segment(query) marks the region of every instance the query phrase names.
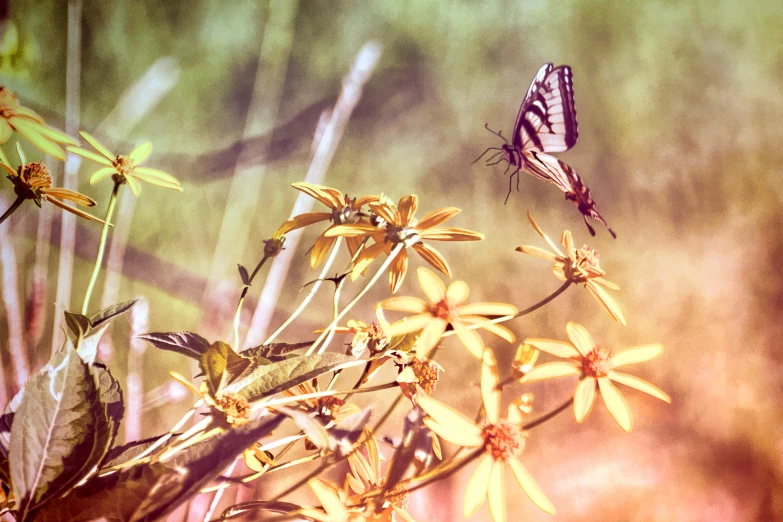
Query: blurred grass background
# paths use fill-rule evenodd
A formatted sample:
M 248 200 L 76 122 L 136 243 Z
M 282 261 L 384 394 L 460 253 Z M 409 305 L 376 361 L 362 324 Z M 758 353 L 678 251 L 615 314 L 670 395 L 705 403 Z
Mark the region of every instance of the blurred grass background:
M 447 205 L 464 209 L 452 223 L 487 234 L 484 242 L 443 246 L 456 278 L 469 282 L 474 300 L 498 300 L 526 308 L 558 288 L 547 263 L 513 251 L 520 243 L 544 246 L 524 217 L 528 209 L 553 238 L 566 228 L 599 251 L 608 278 L 623 287 L 617 297 L 629 322 L 625 329 L 607 318 L 584 290 L 571 290 L 544 309 L 511 325 L 518 337 L 565 338 L 566 321 L 582 322 L 600 342 L 616 348 L 653 342 L 665 344 L 664 356 L 634 371 L 673 395 L 671 407 L 630 390 L 625 394 L 634 413 L 635 431 L 626 436 L 599 405 L 582 426 L 565 414 L 531 433 L 523 460 L 558 510 L 558 520 L 773 520 L 783 518 L 781 420 L 783 381 L 780 313 L 783 297 L 778 257 L 783 251 L 781 185 L 783 125 L 783 5 L 779 2 L 430 2 L 406 1 L 272 2 L 121 1 L 84 3 L 82 21 L 81 128 L 94 133 L 127 89 L 159 59 L 180 71 L 175 86 L 141 122 L 123 136 L 99 135 L 112 150 L 125 151 L 144 140 L 155 144 L 149 165 L 173 173 L 185 186 L 182 194 L 146 185 L 133 214 L 118 300 L 147 296 L 151 331 L 193 330 L 213 340 L 229 338 L 230 320 L 241 287 L 235 264 L 255 266 L 267 237 L 288 217 L 297 194 L 289 185 L 304 178 L 311 155 L 310 148 L 321 111 L 332 107 L 353 58 L 366 40 L 379 40 L 384 53 L 352 117 L 324 183 L 355 195 L 384 192 L 394 199 L 415 191 L 420 197 L 420 214 Z M 482 128 L 485 122 L 510 134 L 520 101 L 539 66 L 546 61 L 572 66 L 581 138 L 572 151 L 559 155 L 583 176 L 604 216 L 619 236 L 614 242 L 602 228 L 590 239 L 576 209 L 554 187 L 527 176 L 504 207 L 507 182 L 500 169 L 469 163 L 498 140 Z M 0 79 L 27 104 L 62 129 L 65 111 L 66 1 L 13 0 L 0 3 L 0 13 L 18 29 L 18 45 L 0 57 Z M 451 340 L 441 355 L 447 370 L 436 396 L 470 412 L 478 405 L 477 365 Z M 459 520 L 466 473 L 411 499 L 411 513 L 423 520 Z M 306 231 L 272 320 L 274 330 L 299 303 L 301 285 L 314 278 L 304 254 L 319 230 Z M 38 216 L 30 205 L 10 220 L 23 293 L 33 267 Z M 79 307 L 97 245 L 98 227 L 79 222 L 72 301 L 64 306 Z M 168 382 L 167 370 L 192 371 L 184 358 L 148 349 L 144 356 L 143 389 L 149 392 Z M 282 340 L 301 341 L 332 315 L 325 292 Z M 240 194 L 244 214 L 223 225 L 230 184 L 241 150 L 245 180 L 259 189 Z M 145 437 L 168 429 L 191 403 L 188 397 L 151 410 L 143 426 Z M 572 392 L 573 382 L 551 382 L 532 387 L 539 413 L 554 407 Z M 124 317 L 112 328 L 114 373 L 124 375 L 130 326 Z M 508 478 L 510 520 L 545 520 Z M 99 201 L 97 215 L 103 214 L 111 186 L 85 183 L 94 166 L 81 164 L 79 189 Z M 275 101 L 262 121 L 245 129 L 254 89 Z M 55 216 L 48 268 L 50 306 L 56 285 L 59 218 Z M 30 351 L 39 367 L 50 352 L 53 307 L 47 307 L 46 335 Z M 262 285 L 255 284 L 242 322 L 247 327 Z M 237 241 L 226 240 L 216 256 L 221 226 L 236 231 Z M 497 345 L 500 363 L 509 363 L 515 347 Z M 415 277 L 408 277 L 400 294 L 418 294 Z M 369 322 L 373 317 L 370 300 L 355 316 Z M 380 284 L 370 299 L 384 299 L 389 289 Z M 474 519 L 489 520 L 486 506 Z M 282 489 L 266 482 L 261 492 Z

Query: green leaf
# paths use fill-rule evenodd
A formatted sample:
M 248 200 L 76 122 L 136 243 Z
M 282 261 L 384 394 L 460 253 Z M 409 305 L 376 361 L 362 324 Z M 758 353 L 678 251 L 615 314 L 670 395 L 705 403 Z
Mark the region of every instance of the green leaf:
M 100 402 L 104 405 L 109 424 L 111 437 L 109 447 L 111 447 L 116 439 L 124 413 L 123 393 L 119 381 L 114 378 L 107 367 L 100 363 L 93 363 L 90 367 L 90 371 L 98 385 L 99 397 Z
M 276 416 L 271 419 L 261 418 L 239 427 L 227 430 L 221 434 L 188 447 L 163 464 L 170 469 L 161 476 L 131 517 L 129 522 L 138 522 L 155 520 L 161 518 L 175 510 L 179 505 L 198 493 L 200 489 L 216 478 L 248 447 L 261 438 L 267 435 L 282 422 L 283 416 Z
M 414 332 L 392 337 L 385 348 L 387 350 L 393 350 L 405 353 L 410 352 L 413 348 L 419 332 Z
M 64 350 L 54 354 L 48 365 L 25 385 L 25 391 L 13 419 L 9 451 L 10 470 L 17 503 L 17 518 L 21 521 L 31 518 L 31 512 L 51 498 L 62 495 L 87 476 L 102 459 L 110 441 L 109 424 L 95 381 L 88 368 L 74 349 L 68 343 Z
M 132 460 L 145 451 L 149 447 L 163 437 L 169 437 L 168 433 L 154 437 L 138 441 L 131 442 L 111 449 L 105 456 L 103 461 L 98 468 L 102 469 L 117 466 L 123 464 Z M 164 449 L 168 446 L 164 443 L 160 449 Z
M 64 311 L 64 317 L 70 333 L 69 339 L 73 340 L 75 345 L 79 345 L 78 341 L 87 333 L 91 326 L 88 318 L 83 315 Z
M 199 361 L 202 354 L 209 349 L 210 343 L 204 338 L 197 334 L 189 332 L 183 331 L 182 332 L 160 333 L 150 333 L 137 336 L 137 338 L 148 341 L 157 348 L 182 354 Z
M 11 429 L 16 410 L 21 402 L 24 392 L 24 388 L 20 389 L 6 406 L 4 414 L 0 418 L 0 455 L 8 457 L 8 449 L 10 445 L 10 439 Z
M 93 328 L 97 328 L 102 324 L 117 316 L 122 314 L 129 310 L 139 299 L 133 299 L 135 300 L 128 301 L 108 307 L 96 313 L 89 318 L 90 323 Z
M 199 367 L 204 374 L 212 396 L 216 395 L 226 368 L 229 352 L 234 352 L 229 345 L 221 341 L 216 341 L 200 356 Z
M 248 286 L 250 286 L 250 281 L 249 274 L 246 268 L 238 263 L 238 268 L 239 272 L 243 285 Z
M 108 321 L 98 328 L 90 328 L 88 332 L 83 336 L 78 344 L 77 352 L 78 352 L 84 362 L 90 364 L 95 362 L 97 356 L 99 343 L 103 335 L 109 326 Z
M 279 360 L 287 358 L 293 351 L 311 346 L 313 341 L 297 343 L 271 343 L 266 345 L 256 346 L 240 352 L 241 355 L 259 360 L 264 359 L 267 365 L 270 360 Z
M 352 357 L 334 353 L 323 353 L 325 354 L 302 355 L 255 368 L 249 375 L 239 379 L 224 389 L 228 392 L 232 392 L 244 397 L 251 402 L 290 388 L 325 373 L 338 369 L 365 364 L 364 360 L 357 360 Z

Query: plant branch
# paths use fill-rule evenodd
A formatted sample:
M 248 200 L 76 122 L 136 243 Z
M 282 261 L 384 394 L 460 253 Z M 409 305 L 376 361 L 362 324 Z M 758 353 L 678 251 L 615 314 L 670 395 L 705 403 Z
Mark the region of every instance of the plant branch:
M 238 302 L 236 309 L 233 323 L 234 341 L 234 349 L 238 350 L 240 345 L 239 342 L 239 328 L 242 305 L 246 296 L 255 277 L 268 258 L 268 255 L 265 254 L 256 266 L 252 273 L 249 277 L 247 283 L 244 287 Z
M 24 201 L 26 199 L 22 196 L 18 196 L 10 206 L 0 218 L 0 224 L 6 220 Z
M 559 414 L 570 407 L 574 400 L 574 398 L 572 397 L 561 405 L 553 410 L 547 413 L 535 420 L 529 423 L 522 426 L 522 430 L 529 430 L 538 426 L 546 422 Z
M 81 310 L 82 315 L 86 315 L 88 308 L 90 299 L 95 286 L 103 259 L 106 247 L 109 228 L 111 219 L 113 215 L 116 204 L 117 197 L 122 181 L 115 180 L 114 185 L 110 199 L 101 234 L 98 252 L 95 264 L 84 298 Z

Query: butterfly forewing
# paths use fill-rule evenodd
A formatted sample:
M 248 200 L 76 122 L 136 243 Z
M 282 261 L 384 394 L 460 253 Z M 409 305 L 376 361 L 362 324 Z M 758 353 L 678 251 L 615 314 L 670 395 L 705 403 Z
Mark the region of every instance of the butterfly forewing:
M 573 94 L 572 73 L 569 66 L 559 66 L 555 68 L 549 63 L 541 67 L 528 90 L 518 114 L 514 132 L 514 146 L 519 150 L 532 150 L 546 152 L 561 152 L 569 149 L 577 142 L 578 130 Z

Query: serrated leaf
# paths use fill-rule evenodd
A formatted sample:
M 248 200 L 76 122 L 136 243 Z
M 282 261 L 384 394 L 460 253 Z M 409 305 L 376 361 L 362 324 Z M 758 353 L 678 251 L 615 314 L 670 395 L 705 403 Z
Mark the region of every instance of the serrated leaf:
M 263 359 L 267 361 L 275 361 L 287 358 L 293 351 L 311 346 L 313 341 L 297 343 L 274 343 L 253 347 L 240 352 L 240 355 L 256 359 Z
M 246 268 L 240 264 L 238 264 L 238 269 L 242 283 L 246 286 L 250 286 L 250 281 L 249 274 Z
M 122 314 L 129 310 L 139 299 L 133 299 L 135 300 L 128 301 L 108 307 L 92 315 L 89 319 L 90 323 L 93 328 L 96 328 L 117 316 Z
M 325 373 L 338 369 L 365 364 L 364 360 L 357 360 L 352 357 L 334 353 L 323 353 L 325 354 L 302 355 L 255 368 L 250 374 L 238 380 L 226 387 L 225 391 L 236 393 L 252 402 L 262 398 L 290 388 Z
M 183 450 L 170 460 L 163 463 L 170 469 L 161 476 L 131 517 L 129 522 L 138 522 L 155 520 L 167 515 L 192 496 L 198 494 L 199 490 L 221 474 L 225 469 L 232 462 L 257 440 L 267 435 L 282 422 L 283 416 L 276 416 L 271 419 L 261 418 L 193 445 Z
M 119 381 L 113 377 L 111 373 L 107 367 L 100 363 L 93 363 L 90 367 L 90 372 L 94 377 L 98 386 L 100 402 L 104 405 L 108 421 L 109 421 L 111 437 L 109 447 L 111 447 L 116 439 L 124 413 L 123 393 Z M 104 328 L 109 325 L 107 323 Z
M 209 348 L 210 344 L 206 339 L 197 334 L 191 332 L 181 331 L 182 332 L 158 333 L 150 333 L 137 336 L 135 337 L 147 341 L 157 348 L 182 354 L 199 361 L 202 354 Z
M 55 353 L 46 368 L 33 377 L 25 386 L 25 391 L 12 421 L 9 460 L 14 492 L 17 503 L 17 518 L 21 521 L 29 519 L 32 511 L 51 498 L 64 494 L 73 486 L 86 477 L 101 460 L 107 450 L 110 437 L 108 421 L 95 381 L 87 366 L 71 346 L 67 345 L 63 351 Z
M 389 341 L 385 349 L 388 350 L 393 350 L 405 353 L 410 352 L 413 348 L 416 340 L 418 336 L 418 332 L 414 332 L 392 337 Z
M 107 322 L 96 328 L 90 328 L 87 333 L 83 336 L 78 344 L 77 351 L 85 363 L 90 364 L 95 362 L 97 356 L 99 343 L 103 335 L 109 327 L 109 323 Z
M 161 438 L 170 436 L 167 434 L 157 436 L 145 439 L 124 444 L 124 445 L 112 448 L 105 456 L 99 467 L 101 469 L 113 467 L 129 462 L 145 451 L 149 447 L 155 443 Z M 166 448 L 168 444 L 164 443 L 161 448 L 161 450 Z
M 11 429 L 16 410 L 21 402 L 24 392 L 24 388 L 21 388 L 14 396 L 10 402 L 6 405 L 4 413 L 0 418 L 0 454 L 8 458 L 8 449 L 10 445 L 10 439 Z
M 78 340 L 82 338 L 87 333 L 90 328 L 90 320 L 84 315 L 64 311 L 64 315 L 69 334 L 68 338 L 72 340 L 78 346 Z
M 212 396 L 216 395 L 226 368 L 229 352 L 233 351 L 230 346 L 225 343 L 220 341 L 215 341 L 200 357 L 199 362 L 199 366 L 205 378 Z

